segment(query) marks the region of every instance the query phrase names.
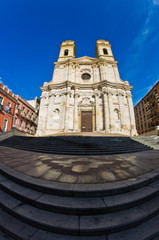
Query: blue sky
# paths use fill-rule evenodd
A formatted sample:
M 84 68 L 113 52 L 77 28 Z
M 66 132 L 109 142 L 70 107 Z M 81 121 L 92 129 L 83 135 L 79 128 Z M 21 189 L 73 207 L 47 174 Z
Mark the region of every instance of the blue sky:
M 76 44 L 77 57 L 86 56 L 95 57 L 95 42 L 99 39 L 104 39 L 109 41 L 112 46 L 112 50 L 116 61 L 118 61 L 119 72 L 122 80 L 127 81 L 133 86 L 132 94 L 134 105 L 142 98 L 159 79 L 159 0 L 75 0 L 61 0 L 57 1 L 51 0 L 0 0 L 0 80 L 11 89 L 13 93 L 21 95 L 26 100 L 32 99 L 36 96 L 40 97 L 41 93 L 39 87 L 52 79 L 54 66 L 59 54 L 59 47 L 62 41 L 69 40 L 74 40 Z

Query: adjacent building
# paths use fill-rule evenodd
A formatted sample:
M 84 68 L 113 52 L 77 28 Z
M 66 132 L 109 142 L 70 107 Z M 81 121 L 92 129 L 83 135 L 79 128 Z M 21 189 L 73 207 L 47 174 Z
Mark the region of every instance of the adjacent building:
M 136 129 L 133 105 L 131 91 L 132 88 L 127 81 L 122 81 L 119 75 L 118 67 L 111 50 L 111 46 L 108 41 L 102 40 L 96 41 L 96 58 L 86 56 L 78 58 L 75 58 L 76 52 L 75 42 L 70 40 L 62 42 L 59 57 L 55 65 L 52 81 L 48 82 L 45 82 L 43 87 L 40 88 L 42 92 L 38 124 L 37 135 L 43 136 L 56 133 L 91 132 L 101 132 L 106 134 L 122 134 L 132 136 L 136 135 Z
M 14 94 L 1 83 L 0 84 L 0 132 L 5 132 L 11 130 L 12 128 L 14 116 L 15 106 L 16 106 L 17 98 Z
M 17 96 L 17 102 L 14 115 L 13 127 L 14 127 L 19 130 L 30 134 L 35 134 L 36 129 L 37 125 L 36 120 L 37 122 L 36 117 L 37 119 L 36 109 L 32 106 L 20 96 L 18 94 Z
M 143 134 L 155 130 L 158 125 L 159 127 L 159 80 L 155 85 L 142 99 L 134 108 L 135 112 L 135 116 L 137 129 L 138 134 Z
M 36 129 L 37 128 L 38 120 L 39 112 L 40 104 L 40 100 L 36 95 L 35 99 L 31 100 L 27 100 L 27 101 L 35 110 L 35 121 L 34 121 L 36 125 Z

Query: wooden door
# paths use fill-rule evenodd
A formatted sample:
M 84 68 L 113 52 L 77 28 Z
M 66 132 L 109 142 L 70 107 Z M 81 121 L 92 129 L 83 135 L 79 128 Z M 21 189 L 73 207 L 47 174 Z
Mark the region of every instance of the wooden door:
M 81 132 L 92 132 L 92 111 L 82 111 L 81 114 Z

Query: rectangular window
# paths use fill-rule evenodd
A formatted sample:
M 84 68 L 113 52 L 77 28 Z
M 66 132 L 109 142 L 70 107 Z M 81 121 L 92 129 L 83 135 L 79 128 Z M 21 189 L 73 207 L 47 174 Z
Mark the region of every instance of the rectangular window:
M 7 130 L 8 120 L 6 119 L 4 119 L 3 130 L 3 132 L 6 132 Z
M 11 106 L 11 102 L 8 101 L 7 103 L 7 107 L 10 108 Z
M 4 97 L 0 96 L 0 105 L 3 105 L 3 98 Z

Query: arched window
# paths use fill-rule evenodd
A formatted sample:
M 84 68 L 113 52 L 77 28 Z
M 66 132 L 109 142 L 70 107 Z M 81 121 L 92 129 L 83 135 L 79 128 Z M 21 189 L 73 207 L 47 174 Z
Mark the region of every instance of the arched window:
M 67 56 L 68 54 L 68 49 L 65 49 L 64 54 L 64 56 Z
M 53 118 L 54 120 L 58 120 L 59 118 L 60 111 L 57 107 L 53 112 Z
M 106 48 L 104 48 L 103 51 L 104 54 L 107 55 L 108 55 L 108 52 Z
M 60 111 L 57 107 L 54 111 L 54 114 L 58 116 L 60 112 Z
M 116 107 L 114 110 L 114 116 L 115 120 L 119 120 L 119 111 Z

